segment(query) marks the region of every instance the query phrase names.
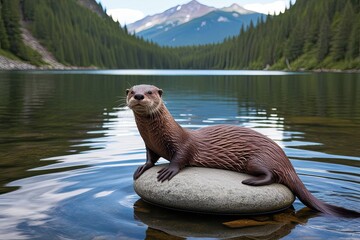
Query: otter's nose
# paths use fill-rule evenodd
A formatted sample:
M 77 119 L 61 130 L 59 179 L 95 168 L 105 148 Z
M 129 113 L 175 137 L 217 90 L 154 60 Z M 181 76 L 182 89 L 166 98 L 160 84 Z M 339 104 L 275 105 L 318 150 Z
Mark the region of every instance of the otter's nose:
M 134 95 L 134 98 L 137 100 L 143 100 L 144 99 L 144 95 L 142 94 L 138 94 Z

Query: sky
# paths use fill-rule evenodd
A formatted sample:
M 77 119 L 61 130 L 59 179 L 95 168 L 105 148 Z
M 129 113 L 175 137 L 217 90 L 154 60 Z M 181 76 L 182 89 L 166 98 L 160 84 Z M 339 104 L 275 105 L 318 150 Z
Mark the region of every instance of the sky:
M 148 0 L 96 0 L 97 2 L 101 2 L 102 6 L 106 8 L 108 14 L 112 16 L 114 19 L 119 21 L 121 25 L 128 24 L 132 23 L 145 17 L 145 16 L 157 14 L 162 12 L 168 9 L 178 5 L 185 4 L 192 0 L 156 0 L 152 1 Z M 219 8 L 229 6 L 235 3 L 247 9 L 266 14 L 270 13 L 271 14 L 275 13 L 277 14 L 285 10 L 285 7 L 289 5 L 289 0 L 196 0 L 202 4 Z M 295 0 L 290 1 L 295 2 Z

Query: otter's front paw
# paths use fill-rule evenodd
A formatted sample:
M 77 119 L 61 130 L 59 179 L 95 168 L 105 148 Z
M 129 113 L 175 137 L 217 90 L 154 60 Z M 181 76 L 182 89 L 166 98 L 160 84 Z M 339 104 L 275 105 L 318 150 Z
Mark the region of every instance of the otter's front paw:
M 145 163 L 145 164 L 139 167 L 138 168 L 134 173 L 133 178 L 135 180 L 139 178 L 145 171 L 154 166 L 154 164 L 150 163 Z
M 171 180 L 180 170 L 180 168 L 176 166 L 172 166 L 168 165 L 170 166 L 164 168 L 159 171 L 158 172 L 157 180 L 163 182 L 166 180 Z

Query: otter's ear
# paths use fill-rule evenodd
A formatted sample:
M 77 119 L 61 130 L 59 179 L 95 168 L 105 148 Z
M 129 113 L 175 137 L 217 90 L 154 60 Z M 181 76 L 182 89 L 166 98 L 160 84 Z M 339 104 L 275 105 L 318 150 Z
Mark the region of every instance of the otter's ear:
M 126 89 L 126 94 L 127 96 L 130 90 L 128 89 Z
M 161 97 L 163 93 L 163 91 L 164 90 L 160 89 L 158 91 L 159 96 Z

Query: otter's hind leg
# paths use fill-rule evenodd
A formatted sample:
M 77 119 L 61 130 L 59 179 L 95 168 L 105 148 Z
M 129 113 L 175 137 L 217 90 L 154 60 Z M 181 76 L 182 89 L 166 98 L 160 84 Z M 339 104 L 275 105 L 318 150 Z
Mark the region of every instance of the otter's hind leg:
M 246 173 L 251 174 L 249 175 L 254 175 L 254 177 L 249 178 L 241 182 L 244 184 L 254 186 L 268 185 L 274 183 L 274 179 L 273 175 L 267 168 L 260 166 L 256 164 L 251 164 L 249 163 L 247 167 L 247 169 Z

